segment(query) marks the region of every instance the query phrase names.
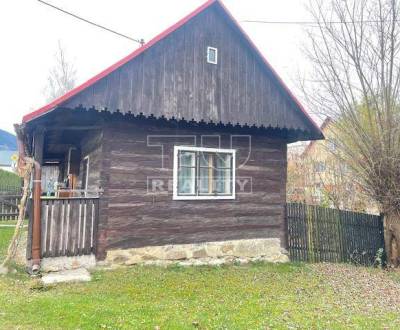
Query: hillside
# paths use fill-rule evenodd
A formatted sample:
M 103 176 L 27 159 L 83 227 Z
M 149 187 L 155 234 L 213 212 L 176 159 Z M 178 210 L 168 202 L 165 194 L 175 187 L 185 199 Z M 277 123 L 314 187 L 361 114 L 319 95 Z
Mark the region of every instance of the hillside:
M 17 147 L 16 136 L 6 131 L 0 129 L 0 151 L 3 150 L 17 150 Z

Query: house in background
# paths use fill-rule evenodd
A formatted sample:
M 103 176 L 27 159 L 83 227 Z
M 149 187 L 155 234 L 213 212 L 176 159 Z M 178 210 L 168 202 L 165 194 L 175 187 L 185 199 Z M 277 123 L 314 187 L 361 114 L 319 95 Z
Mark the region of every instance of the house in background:
M 320 127 L 326 139 L 321 141 L 312 141 L 306 145 L 294 145 L 289 148 L 288 153 L 288 200 L 294 202 L 304 202 L 304 203 L 349 210 L 371 213 L 380 213 L 375 203 L 363 192 L 350 168 L 342 161 L 337 157 L 340 153 L 337 147 L 333 131 L 334 123 L 332 119 L 328 117 L 324 121 Z
M 11 172 L 15 171 L 17 159 L 18 153 L 17 149 L 16 136 L 12 134 L 0 129 L 0 168 L 7 171 Z
M 12 151 L 8 150 L 0 150 L 0 169 L 7 170 L 5 171 L 13 172 L 15 171 L 18 157 L 18 151 L 16 150 Z
M 332 207 L 343 207 L 343 205 L 335 205 L 336 189 L 340 189 L 343 182 L 344 185 L 342 193 L 346 193 L 347 189 L 345 177 L 348 168 L 343 164 L 340 168 L 336 168 L 339 163 L 336 159 L 334 155 L 336 145 L 333 138 L 329 132 L 329 128 L 333 121 L 329 117 L 325 119 L 320 128 L 326 138 L 322 143 L 316 143 L 316 141 L 311 141 L 304 150 L 301 156 L 301 162 L 305 169 L 306 174 L 305 179 L 305 189 L 306 203 L 322 205 Z
M 41 167 L 36 166 L 33 200 L 34 209 L 29 228 L 28 258 L 36 268 L 42 258 L 43 266 L 57 257 L 89 255 L 111 263 L 130 264 L 160 260 L 173 261 L 185 259 L 198 260 L 244 258 L 260 258 L 271 261 L 285 261 L 286 229 L 285 219 L 287 144 L 296 141 L 321 139 L 324 135 L 219 0 L 206 3 L 146 44 L 77 88 L 42 108 L 25 116 L 18 130 L 22 154 L 32 155 Z M 37 183 L 42 173 L 56 184 L 41 186 Z

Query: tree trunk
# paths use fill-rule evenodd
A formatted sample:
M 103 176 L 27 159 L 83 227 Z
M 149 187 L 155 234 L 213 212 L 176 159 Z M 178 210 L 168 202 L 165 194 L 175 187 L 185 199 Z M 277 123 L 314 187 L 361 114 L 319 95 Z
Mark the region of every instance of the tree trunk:
M 400 267 L 400 216 L 397 212 L 393 212 L 385 215 L 384 220 L 384 231 L 385 247 L 387 259 L 388 266 L 395 267 Z

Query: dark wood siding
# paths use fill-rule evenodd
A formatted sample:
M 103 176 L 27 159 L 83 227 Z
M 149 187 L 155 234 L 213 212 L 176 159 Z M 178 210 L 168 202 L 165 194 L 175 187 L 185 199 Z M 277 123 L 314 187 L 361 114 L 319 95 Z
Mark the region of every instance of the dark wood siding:
M 283 237 L 286 166 L 286 141 L 259 136 L 251 136 L 251 152 L 249 153 L 249 140 L 237 138 L 233 147 L 237 150 L 237 164 L 244 164 L 236 172 L 237 177 L 250 177 L 252 181 L 252 194 L 237 194 L 236 200 L 184 201 L 173 201 L 171 191 L 167 194 L 148 194 L 147 188 L 148 178 L 160 177 L 173 179 L 173 145 L 191 144 L 190 138 L 172 138 L 168 137 L 176 134 L 183 135 L 195 135 L 199 147 L 202 134 L 210 135 L 210 131 L 190 130 L 174 130 L 163 127 L 124 123 L 118 123 L 105 129 L 103 143 L 103 180 L 106 188 L 102 198 L 104 209 L 100 209 L 99 239 L 98 250 L 101 258 L 107 249 L 140 247 L 154 245 L 192 243 L 197 242 L 252 238 Z M 151 144 L 163 143 L 164 168 L 162 168 L 161 147 L 148 147 L 148 135 L 166 135 L 152 138 Z M 230 148 L 231 136 L 224 132 L 221 136 L 221 147 Z M 218 139 L 213 137 L 203 138 L 203 146 L 215 147 Z M 220 134 L 216 129 L 211 135 Z
M 113 112 L 140 114 L 147 116 L 161 117 L 210 122 L 209 121 L 245 125 L 297 129 L 315 133 L 315 128 L 283 90 L 259 57 L 232 25 L 218 6 L 212 6 L 193 18 L 177 30 L 129 62 L 66 102 L 62 106 L 68 108 L 84 107 Z M 218 48 L 218 64 L 214 65 L 206 62 L 207 45 Z

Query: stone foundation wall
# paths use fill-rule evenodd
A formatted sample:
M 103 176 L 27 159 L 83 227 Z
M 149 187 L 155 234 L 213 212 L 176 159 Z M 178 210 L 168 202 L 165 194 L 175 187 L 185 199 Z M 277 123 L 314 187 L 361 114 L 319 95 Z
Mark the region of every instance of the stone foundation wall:
M 268 239 L 259 239 L 237 240 L 218 242 L 211 242 L 192 244 L 154 246 L 139 248 L 111 250 L 107 251 L 105 262 L 109 264 L 120 265 L 149 264 L 167 264 L 177 263 L 183 265 L 215 265 L 236 262 L 244 263 L 252 261 L 283 262 L 288 262 L 287 251 L 281 248 L 281 243 L 279 238 L 270 238 Z

